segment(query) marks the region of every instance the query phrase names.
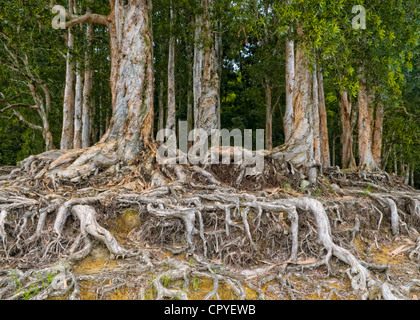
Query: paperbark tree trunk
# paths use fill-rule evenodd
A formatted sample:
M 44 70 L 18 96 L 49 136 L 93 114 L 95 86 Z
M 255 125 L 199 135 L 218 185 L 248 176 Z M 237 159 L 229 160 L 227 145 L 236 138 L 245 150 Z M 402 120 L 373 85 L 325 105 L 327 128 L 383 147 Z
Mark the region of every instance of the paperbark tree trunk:
M 169 43 L 168 68 L 168 77 L 167 100 L 168 98 L 167 107 L 167 117 L 166 128 L 170 130 L 175 130 L 176 124 L 176 105 L 175 82 L 175 37 L 173 33 L 174 21 L 175 17 L 171 3 L 170 13 L 170 17 L 171 33 Z
M 159 112 L 158 127 L 158 131 L 164 129 L 164 122 L 165 118 L 164 109 L 164 86 L 163 79 L 161 79 L 159 85 Z
M 73 148 L 74 128 L 74 105 L 75 101 L 74 92 L 74 84 L 75 78 L 74 67 L 74 63 L 72 59 L 72 52 L 74 44 L 74 37 L 72 33 L 70 28 L 68 31 L 67 48 L 68 50 L 66 58 L 66 77 L 64 97 L 63 112 L 63 124 L 61 140 L 60 146 L 61 150 L 68 150 Z M 71 11 L 73 7 L 73 0 L 69 0 L 69 7 Z
M 341 112 L 342 134 L 342 152 L 341 156 L 342 162 L 342 168 L 348 168 L 355 169 L 356 165 L 355 159 L 353 153 L 353 141 L 351 123 L 351 117 L 352 107 L 346 89 L 341 94 Z
M 372 145 L 372 150 L 373 158 L 377 167 L 381 167 L 381 155 L 382 149 L 383 131 L 384 109 L 383 105 L 382 104 L 378 104 L 376 111 L 375 124 Z
M 372 151 L 372 131 L 373 109 L 369 107 L 369 100 L 365 83 L 362 78 L 360 85 L 359 98 L 359 122 L 358 120 L 359 128 L 358 140 L 359 144 L 359 169 L 364 170 L 370 171 L 376 168 L 375 162 L 373 158 Z
M 312 168 L 314 160 L 314 144 L 313 121 L 312 78 L 312 74 L 309 69 L 309 61 L 304 52 L 299 47 L 296 51 L 295 88 L 293 98 L 294 115 L 293 120 L 293 129 L 289 140 L 282 146 L 277 149 L 284 154 L 284 159 L 292 163 L 297 167 Z M 315 178 L 309 179 L 315 182 Z
M 88 148 L 90 145 L 90 138 L 93 131 L 91 127 L 91 115 L 93 116 L 92 110 L 91 93 L 92 90 L 93 72 L 91 69 L 91 45 L 93 38 L 93 29 L 91 24 L 88 24 L 86 29 L 87 49 L 85 56 L 85 68 L 84 81 L 83 96 L 82 119 L 82 148 Z M 87 11 L 90 12 L 90 10 Z
M 313 85 L 313 121 L 314 143 L 314 159 L 317 163 L 321 163 L 322 159 L 321 141 L 320 124 L 320 119 L 319 96 L 319 90 L 317 72 L 318 71 L 314 70 L 312 75 L 313 79 L 312 81 Z
M 196 23 L 194 39 L 194 52 L 193 75 L 193 99 L 194 123 L 194 127 L 197 127 L 198 119 L 198 113 L 199 101 L 201 96 L 202 88 L 201 79 L 202 75 L 203 57 L 203 51 L 201 35 L 202 29 L 202 21 L 203 17 L 199 14 L 196 18 Z
M 265 139 L 265 148 L 268 150 L 272 150 L 273 146 L 272 139 L 272 133 L 273 117 L 272 96 L 272 89 L 269 83 L 266 79 L 265 83 L 266 103 L 266 118 Z
M 286 106 L 284 118 L 284 126 L 285 142 L 289 141 L 293 128 L 293 118 L 294 112 L 293 106 L 294 92 L 295 70 L 295 60 L 294 45 L 294 41 L 289 41 L 289 39 L 286 43 Z
M 218 128 L 219 118 L 217 113 L 219 100 L 220 86 L 220 81 L 217 69 L 217 57 L 215 47 L 215 40 L 211 31 L 211 18 L 210 11 L 213 4 L 213 0 L 202 0 L 202 4 L 204 11 L 203 28 L 202 33 L 206 43 L 203 50 L 203 61 L 201 82 L 202 86 L 201 91 L 201 95 L 198 104 L 198 114 L 196 128 L 200 128 L 208 132 Z
M 324 82 L 323 77 L 322 70 L 318 70 L 317 73 L 318 79 L 319 101 L 319 110 L 320 132 L 321 150 L 321 154 L 322 162 L 323 166 L 329 167 L 331 164 L 330 151 L 329 144 L 328 125 L 326 107 L 324 89 Z
M 413 163 L 411 173 L 410 183 L 411 187 L 413 187 L 414 189 L 415 185 L 415 181 L 414 177 L 415 167 Z
M 223 43 L 222 34 L 220 31 L 222 28 L 222 22 L 218 20 L 217 24 L 218 24 L 219 31 L 220 32 L 216 33 L 215 40 L 215 50 L 216 60 L 215 58 L 216 65 L 215 67 L 217 71 L 219 84 L 218 82 L 218 100 L 217 109 L 216 114 L 217 112 L 218 123 L 217 128 L 221 130 L 221 83 L 223 67 Z
M 152 0 L 141 0 L 128 2 L 121 0 L 116 0 L 114 10 L 115 16 L 112 24 L 115 28 L 115 36 L 117 40 L 118 48 L 115 48 L 114 59 L 119 58 L 111 65 L 114 69 L 117 65 L 119 70 L 112 70 L 112 74 L 116 75 L 114 97 L 115 104 L 113 107 L 114 111 L 108 131 L 100 142 L 116 142 L 117 154 L 120 160 L 127 163 L 136 159 L 145 145 L 149 145 L 152 133 L 153 109 L 153 90 L 154 78 L 153 59 L 152 14 Z
M 82 119 L 83 97 L 83 80 L 82 73 L 80 70 L 80 60 L 76 64 L 76 75 L 75 98 L 75 105 L 74 110 L 75 108 L 74 119 L 74 131 L 73 148 L 78 149 L 82 148 Z

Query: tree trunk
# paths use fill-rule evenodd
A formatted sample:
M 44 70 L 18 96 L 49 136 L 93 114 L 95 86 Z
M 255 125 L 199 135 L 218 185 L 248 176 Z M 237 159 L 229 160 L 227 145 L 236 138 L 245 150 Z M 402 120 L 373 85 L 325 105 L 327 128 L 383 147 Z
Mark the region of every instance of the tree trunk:
M 314 160 L 314 144 L 313 123 L 312 90 L 312 74 L 309 69 L 309 61 L 303 50 L 297 48 L 296 53 L 295 88 L 293 99 L 294 114 L 293 121 L 293 129 L 289 140 L 277 150 L 284 153 L 284 159 L 292 163 L 297 167 L 311 167 Z
M 74 126 L 74 84 L 75 77 L 74 70 L 74 63 L 72 59 L 72 52 L 74 44 L 74 36 L 69 28 L 68 33 L 67 45 L 68 49 L 66 60 L 66 77 L 64 97 L 63 112 L 63 126 L 62 131 L 61 142 L 60 146 L 61 150 L 73 149 Z M 71 11 L 73 7 L 73 0 L 69 0 L 69 7 Z
M 410 166 L 409 163 L 406 167 L 405 165 L 405 172 L 404 183 L 405 185 L 409 185 L 410 175 Z
M 286 106 L 284 120 L 284 126 L 285 142 L 287 142 L 292 134 L 293 126 L 293 117 L 294 113 L 293 104 L 294 95 L 295 67 L 294 41 L 286 41 Z
M 93 76 L 93 72 L 91 69 L 91 45 L 93 38 L 93 29 L 91 24 L 88 24 L 86 29 L 87 49 L 85 56 L 85 68 L 84 81 L 83 96 L 82 119 L 82 148 L 86 148 L 90 147 L 90 136 L 93 131 L 91 128 L 91 114 L 93 117 L 92 108 L 91 96 Z
M 329 167 L 331 165 L 330 154 L 328 128 L 327 116 L 325 99 L 324 88 L 324 82 L 323 77 L 322 70 L 318 70 L 317 74 L 318 78 L 319 102 L 320 134 L 321 148 L 321 152 L 322 162 L 323 166 Z
M 356 165 L 353 153 L 353 143 L 351 123 L 351 118 L 352 106 L 350 101 L 346 89 L 341 94 L 341 112 L 342 134 L 342 152 L 341 156 L 342 162 L 342 168 L 348 168 L 355 169 Z
M 313 79 L 312 81 L 313 85 L 313 121 L 314 143 L 314 159 L 317 163 L 321 163 L 322 159 L 321 158 L 322 153 L 321 152 L 321 144 L 320 123 L 320 119 L 319 96 L 319 92 L 317 72 L 318 71 L 314 70 L 312 75 Z
M 118 63 L 114 63 L 113 67 L 118 66 L 118 71 L 112 70 L 112 73 L 117 75 L 115 89 L 116 93 L 114 111 L 107 134 L 102 138 L 101 142 L 117 142 L 117 154 L 120 160 L 127 163 L 136 159 L 145 145 L 149 145 L 152 133 L 153 109 L 153 88 L 154 80 L 152 22 L 152 0 L 141 0 L 127 3 L 122 0 L 116 0 L 115 5 L 115 30 L 118 41 Z
M 268 150 L 272 150 L 273 146 L 272 139 L 272 131 L 273 117 L 272 96 L 272 89 L 267 79 L 265 82 L 266 104 L 266 118 L 265 139 L 265 148 Z
M 360 84 L 359 99 L 359 122 L 358 120 L 359 128 L 359 136 L 358 140 L 359 144 L 359 169 L 364 170 L 372 171 L 376 168 L 372 153 L 372 128 L 373 110 L 368 106 L 369 101 L 366 88 L 363 78 Z
M 76 76 L 75 99 L 75 108 L 74 119 L 74 133 L 73 148 L 78 149 L 82 148 L 82 119 L 83 97 L 83 81 L 82 74 L 80 70 L 80 60 L 76 64 Z
M 175 19 L 173 11 L 172 5 L 171 3 L 170 13 L 170 17 L 171 33 L 169 43 L 168 68 L 168 86 L 167 91 L 168 89 L 167 97 L 168 101 L 167 106 L 167 117 L 166 128 L 170 130 L 175 130 L 176 122 L 176 115 L 175 80 L 175 36 L 173 35 L 174 19 Z
M 193 75 L 193 97 L 194 123 L 194 127 L 197 127 L 198 119 L 198 108 L 202 90 L 202 86 L 201 82 L 203 61 L 203 52 L 201 35 L 202 29 L 202 21 L 203 17 L 199 14 L 196 18 L 196 22 L 194 44 L 194 52 Z
M 218 24 L 219 31 L 216 35 L 215 38 L 215 54 L 216 56 L 215 61 L 216 65 L 215 68 L 217 71 L 219 84 L 218 85 L 219 92 L 218 93 L 217 116 L 218 120 L 218 124 L 217 128 L 221 130 L 221 83 L 223 67 L 223 42 L 221 30 L 222 28 L 222 22 L 218 20 L 217 24 Z
M 164 129 L 164 121 L 165 117 L 164 112 L 164 86 L 163 79 L 161 79 L 159 85 L 159 112 L 158 127 L 158 131 Z
M 217 114 L 217 110 L 219 101 L 220 83 L 217 68 L 217 59 L 214 41 L 214 38 L 211 31 L 211 16 L 210 14 L 213 0 L 202 0 L 204 12 L 203 37 L 206 41 L 203 52 L 203 62 L 201 83 L 202 83 L 201 95 L 199 101 L 196 128 L 200 128 L 208 132 L 213 129 L 217 129 L 218 127 L 219 118 Z
M 381 167 L 381 153 L 382 149 L 383 131 L 384 109 L 383 105 L 381 104 L 377 105 L 376 116 L 374 131 L 372 145 L 372 152 L 373 158 L 377 167 Z
M 410 184 L 413 188 L 415 187 L 415 183 L 414 179 L 415 167 L 413 163 L 411 173 Z

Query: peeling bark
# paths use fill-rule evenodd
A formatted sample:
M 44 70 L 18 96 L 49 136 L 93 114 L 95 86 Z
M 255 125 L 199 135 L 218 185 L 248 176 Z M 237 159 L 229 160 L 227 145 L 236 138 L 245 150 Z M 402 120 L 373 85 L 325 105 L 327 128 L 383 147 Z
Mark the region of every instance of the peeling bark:
M 83 98 L 83 80 L 82 73 L 80 69 L 80 60 L 76 64 L 76 75 L 75 98 L 74 129 L 73 148 L 78 149 L 82 148 L 82 120 Z
M 321 145 L 321 150 L 322 164 L 328 168 L 331 164 L 329 143 L 328 126 L 326 107 L 324 89 L 324 83 L 322 70 L 318 70 L 317 74 L 318 78 L 319 100 L 320 135 Z
M 196 18 L 195 30 L 194 41 L 194 52 L 193 75 L 193 93 L 194 99 L 193 103 L 194 117 L 194 127 L 197 128 L 198 118 L 199 101 L 201 96 L 202 88 L 201 80 L 202 76 L 203 56 L 203 47 L 201 35 L 202 30 L 203 18 L 200 14 Z
M 366 171 L 374 170 L 376 167 L 373 157 L 372 152 L 372 131 L 373 109 L 369 107 L 369 100 L 367 92 L 366 85 L 362 79 L 360 83 L 359 100 L 359 119 L 358 123 L 359 127 L 358 129 L 359 135 L 358 143 L 359 141 L 359 168 L 362 170 L 368 170 Z
M 313 73 L 313 81 L 312 79 L 313 87 L 313 120 L 314 142 L 314 160 L 318 163 L 322 163 L 321 136 L 320 118 L 319 93 L 319 89 L 317 73 L 316 69 Z
M 274 109 L 272 106 L 272 89 L 267 79 L 264 86 L 265 87 L 266 99 L 265 101 L 266 105 L 266 118 L 265 139 L 265 148 L 268 150 L 272 150 L 273 146 L 272 137 L 273 113 Z
M 349 168 L 353 169 L 356 168 L 356 164 L 353 153 L 353 142 L 351 120 L 352 106 L 346 90 L 341 93 L 341 113 L 342 135 L 342 151 L 341 155 L 342 161 L 342 168 Z
M 175 131 L 176 123 L 176 102 L 175 97 L 176 99 L 175 88 L 175 44 L 176 40 L 173 34 L 174 22 L 175 17 L 171 3 L 170 13 L 170 17 L 171 33 L 169 41 L 168 67 L 168 86 L 167 91 L 168 89 L 167 96 L 168 101 L 167 104 L 167 114 L 166 129 Z
M 297 167 L 309 167 L 312 165 L 314 158 L 314 147 L 312 93 L 312 75 L 309 69 L 309 61 L 302 49 L 298 49 L 296 52 L 296 65 L 295 88 L 293 100 L 294 115 L 293 122 L 293 129 L 289 140 L 284 145 L 274 149 L 274 153 L 279 152 L 283 153 L 285 160 L 291 162 Z
M 375 125 L 374 129 L 372 145 L 372 155 L 376 165 L 379 168 L 381 165 L 382 144 L 383 132 L 384 109 L 382 104 L 378 104 L 376 111 Z
M 61 150 L 68 150 L 73 148 L 74 126 L 74 102 L 75 104 L 74 90 L 73 88 L 75 79 L 74 68 L 74 63 L 72 59 L 72 55 L 71 51 L 73 50 L 74 42 L 74 36 L 69 28 L 68 33 L 67 47 L 68 49 L 66 60 L 66 76 L 64 97 L 63 112 L 63 124 L 61 140 L 61 144 L 60 146 Z M 69 8 L 73 8 L 73 0 L 69 0 Z
M 211 17 L 210 12 L 213 4 L 213 0 L 202 0 L 202 5 L 204 10 L 203 19 L 203 31 L 202 29 L 203 38 L 206 42 L 203 49 L 203 60 L 201 82 L 201 94 L 198 103 L 198 113 L 196 125 L 196 128 L 200 128 L 208 132 L 219 127 L 219 122 L 218 109 L 220 89 L 220 81 L 217 66 L 217 58 L 215 44 L 215 40 L 212 34 L 211 25 Z
M 115 8 L 115 40 L 118 45 L 118 63 L 113 63 L 113 69 L 118 64 L 118 69 L 111 72 L 118 77 L 115 82 L 115 106 L 109 129 L 100 142 L 117 142 L 117 152 L 119 159 L 125 162 L 131 162 L 137 158 L 144 145 L 148 145 L 152 135 L 153 107 L 153 89 L 154 81 L 153 58 L 153 44 L 151 16 L 152 12 L 152 0 L 143 0 L 124 5 L 123 0 L 117 0 Z
M 92 111 L 93 108 L 91 100 L 91 94 L 93 82 L 93 72 L 91 69 L 91 45 L 93 38 L 93 28 L 91 24 L 88 24 L 86 29 L 87 47 L 87 51 L 85 55 L 85 68 L 84 81 L 83 96 L 82 119 L 82 148 L 86 149 L 91 145 L 90 141 L 91 133 L 93 133 L 92 126 L 93 122 L 91 118 L 94 114 Z
M 286 108 L 284 118 L 284 124 L 285 142 L 287 142 L 291 136 L 293 127 L 294 108 L 293 107 L 294 96 L 295 86 L 295 62 L 294 41 L 289 41 L 289 39 L 286 43 Z

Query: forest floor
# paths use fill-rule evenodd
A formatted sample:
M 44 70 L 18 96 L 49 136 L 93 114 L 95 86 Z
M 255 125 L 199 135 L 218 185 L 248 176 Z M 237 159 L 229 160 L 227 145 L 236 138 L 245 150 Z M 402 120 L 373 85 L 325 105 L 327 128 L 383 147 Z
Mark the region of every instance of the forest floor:
M 420 193 L 382 172 L 372 173 L 344 171 L 334 168 L 325 169 L 315 185 L 306 184 L 300 173 L 291 166 L 278 167 L 267 165 L 262 177 L 241 177 L 241 169 L 235 166 L 212 165 L 204 170 L 198 167 L 183 168 L 182 175 L 173 167 L 159 168 L 159 178 L 143 171 L 144 167 L 115 167 L 72 182 L 59 182 L 40 173 L 57 159 L 58 154 L 47 161 L 48 154 L 26 159 L 19 167 L 0 168 L 0 299 L 102 299 L 117 300 L 186 299 L 197 300 L 208 299 L 329 300 L 376 299 L 389 298 L 418 300 L 420 293 Z

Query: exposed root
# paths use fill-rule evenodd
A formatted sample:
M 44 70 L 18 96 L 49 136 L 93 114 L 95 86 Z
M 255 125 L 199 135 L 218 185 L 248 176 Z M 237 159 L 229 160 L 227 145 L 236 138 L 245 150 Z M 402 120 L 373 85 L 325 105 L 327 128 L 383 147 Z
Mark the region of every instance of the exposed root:
M 116 156 L 114 144 L 100 144 L 86 151 L 52 152 L 27 158 L 18 169 L 7 168 L 0 180 L 0 256 L 7 270 L 0 273 L 0 298 L 21 299 L 43 299 L 64 295 L 71 300 L 81 297 L 80 277 L 71 271 L 71 265 L 88 257 L 99 243 L 103 243 L 114 258 L 122 258 L 132 270 L 147 270 L 157 274 L 151 282 L 155 291 L 154 298 L 188 299 L 188 286 L 193 276 L 211 279 L 213 286 L 204 299 L 219 299 L 222 286 L 231 288 L 233 297 L 243 299 L 247 298 L 247 290 L 253 290 L 260 299 L 270 296 L 265 290 L 293 299 L 301 296 L 290 275 L 309 270 L 317 271 L 326 269 L 329 276 L 343 263 L 350 267 L 345 272 L 349 278 L 353 291 L 362 299 L 406 299 L 413 285 L 404 287 L 391 281 L 389 274 L 389 265 L 373 263 L 354 247 L 357 239 L 371 250 L 383 231 L 389 228 L 394 238 L 402 234 L 415 238 L 416 243 L 411 242 L 409 256 L 413 261 L 419 260 L 420 248 L 418 225 L 420 218 L 419 194 L 411 190 L 389 193 L 374 193 L 336 187 L 334 193 L 342 194 L 343 198 L 315 198 L 309 194 L 314 191 L 314 184 L 303 194 L 278 185 L 281 176 L 293 186 L 298 186 L 303 179 L 313 180 L 307 172 L 301 172 L 288 162 L 274 161 L 259 175 L 245 174 L 245 165 L 231 166 L 237 175 L 228 181 L 219 180 L 222 170 L 219 166 L 193 167 L 171 164 L 156 166 L 150 160 L 135 167 L 121 166 Z M 334 182 L 343 186 L 346 179 L 350 176 L 381 191 L 391 190 L 393 180 L 385 174 L 343 173 L 328 169 Z M 110 217 L 116 217 L 122 208 L 134 209 L 142 223 L 128 233 L 111 233 Z M 149 249 L 171 251 L 174 255 L 186 253 L 185 259 L 193 257 L 196 265 L 170 260 L 164 267 L 159 259 L 145 254 Z M 325 288 L 302 276 L 300 281 L 310 284 L 319 296 Z M 123 280 L 108 287 L 102 295 L 127 285 L 128 281 Z M 59 259 L 70 264 L 70 268 L 48 267 Z M 326 298 L 339 297 L 338 291 L 329 290 Z M 183 281 L 183 289 L 169 286 Z M 380 279 L 375 273 L 386 273 L 386 279 Z M 255 191 L 237 190 L 246 186 Z M 113 181 L 106 182 L 109 176 L 115 177 Z M 270 181 L 277 186 L 270 189 Z

